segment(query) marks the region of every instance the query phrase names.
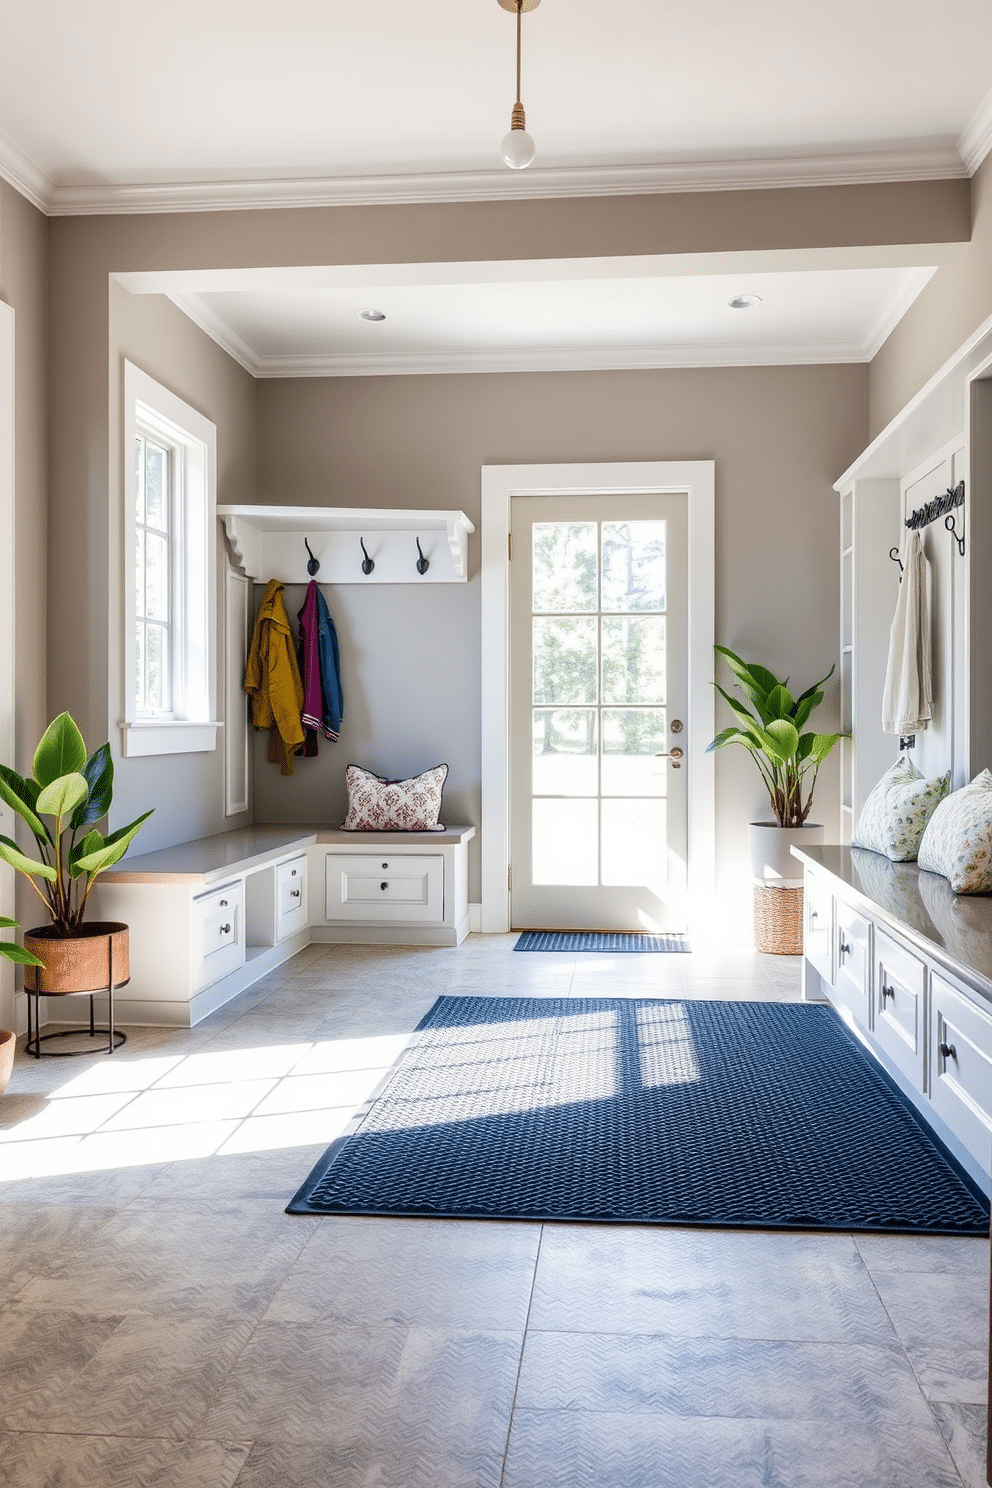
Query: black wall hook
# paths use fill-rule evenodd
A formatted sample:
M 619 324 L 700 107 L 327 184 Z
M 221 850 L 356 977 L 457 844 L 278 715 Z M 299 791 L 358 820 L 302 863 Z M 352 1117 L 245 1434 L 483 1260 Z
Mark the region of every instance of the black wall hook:
M 307 539 L 304 538 L 305 546 L 309 555 L 309 559 L 307 565 L 308 574 L 312 577 L 319 571 L 320 565 L 319 561 L 314 554 Z
M 889 549 L 889 558 L 898 565 L 900 570 L 900 583 L 901 583 L 903 572 L 903 565 L 899 553 L 899 549 L 896 545 Z
M 360 543 L 364 556 L 361 567 L 364 574 L 367 575 L 371 574 L 374 569 L 375 565 L 365 546 L 363 538 L 360 538 Z
M 951 534 L 957 545 L 960 556 L 964 556 L 966 551 L 965 544 L 965 535 L 963 531 L 960 536 L 956 530 L 955 519 L 954 514 L 950 514 L 945 517 L 945 527 Z
M 419 537 L 416 537 L 416 544 L 419 556 L 416 565 L 418 573 L 422 575 L 426 573 L 430 566 L 429 560 L 425 557 L 419 541 Z

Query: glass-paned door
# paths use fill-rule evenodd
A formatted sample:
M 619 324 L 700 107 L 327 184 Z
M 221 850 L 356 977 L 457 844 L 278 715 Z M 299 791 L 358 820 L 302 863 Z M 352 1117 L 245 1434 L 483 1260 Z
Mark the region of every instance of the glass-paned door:
M 510 747 L 511 769 L 511 919 L 514 927 L 677 931 L 685 926 L 688 752 L 686 733 L 686 504 L 684 496 L 514 497 L 512 502 Z

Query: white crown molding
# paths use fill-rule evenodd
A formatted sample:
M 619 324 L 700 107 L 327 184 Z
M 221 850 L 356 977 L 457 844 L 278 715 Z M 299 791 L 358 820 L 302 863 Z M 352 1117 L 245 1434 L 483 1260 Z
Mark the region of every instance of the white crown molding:
M 918 268 L 908 268 L 904 270 L 896 287 L 880 308 L 874 320 L 867 330 L 863 343 L 864 360 L 871 361 L 936 271 L 936 266 L 925 266 Z
M 992 149 L 992 89 L 982 101 L 958 140 L 958 151 L 969 175 L 973 175 Z
M 678 345 L 644 348 L 618 346 L 557 349 L 432 353 L 399 356 L 327 355 L 258 358 L 257 378 L 353 377 L 376 376 L 637 370 L 856 363 L 869 360 L 862 342 L 853 343 L 787 344 L 760 346 L 723 345 Z
M 166 296 L 185 315 L 249 373 L 256 377 L 261 376 L 261 359 L 252 345 L 237 333 L 231 325 L 215 311 L 213 307 L 199 295 L 171 293 Z
M 8 136 L 0 133 L 0 175 L 33 205 L 45 214 L 50 212 L 55 189 L 51 180 L 31 161 L 22 153 Z
M 381 205 L 627 195 L 885 183 L 908 180 L 967 178 L 968 172 L 954 144 L 946 143 L 909 148 L 758 159 L 699 161 L 638 166 L 622 165 L 591 168 L 539 168 L 520 173 L 502 170 L 351 177 L 107 185 L 55 186 L 46 207 L 51 215 L 72 215 L 209 211 L 357 205 Z

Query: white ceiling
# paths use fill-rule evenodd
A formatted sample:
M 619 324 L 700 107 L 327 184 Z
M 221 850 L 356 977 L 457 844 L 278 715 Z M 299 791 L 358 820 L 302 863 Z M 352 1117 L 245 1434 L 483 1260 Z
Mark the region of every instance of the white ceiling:
M 838 0 L 828 8 L 784 0 L 705 0 L 677 7 L 665 0 L 546 0 L 523 18 L 523 96 L 539 155 L 529 171 L 509 172 L 497 159 L 513 98 L 514 18 L 492 0 L 367 0 L 352 6 L 304 0 L 0 0 L 0 172 L 47 213 L 142 211 L 330 202 L 482 199 L 970 175 L 992 145 L 992 4 L 985 0 Z M 310 271 L 294 282 L 253 275 L 236 283 L 162 277 L 141 287 L 170 294 L 258 376 L 560 366 L 642 366 L 866 359 L 904 311 L 937 258 L 921 251 L 786 263 L 773 256 L 542 266 L 379 266 L 361 273 Z M 727 310 L 726 299 L 747 289 L 762 295 L 763 305 L 748 313 Z M 371 303 L 388 313 L 380 326 L 356 322 L 353 310 Z

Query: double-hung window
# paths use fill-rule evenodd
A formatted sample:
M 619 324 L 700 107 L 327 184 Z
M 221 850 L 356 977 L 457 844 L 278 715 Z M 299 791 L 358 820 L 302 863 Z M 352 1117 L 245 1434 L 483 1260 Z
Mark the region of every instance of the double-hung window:
M 125 362 L 124 502 L 125 522 L 125 693 L 122 725 L 124 754 L 141 755 L 213 750 L 216 741 L 215 582 L 216 428 L 209 420 L 130 363 Z

